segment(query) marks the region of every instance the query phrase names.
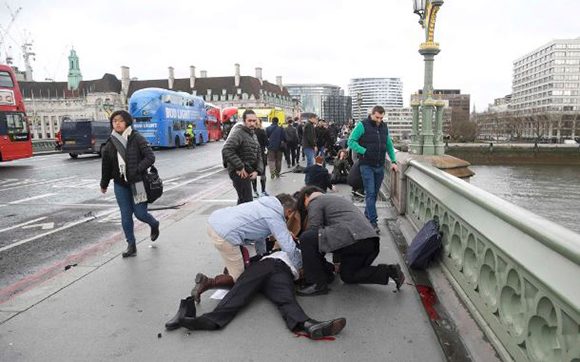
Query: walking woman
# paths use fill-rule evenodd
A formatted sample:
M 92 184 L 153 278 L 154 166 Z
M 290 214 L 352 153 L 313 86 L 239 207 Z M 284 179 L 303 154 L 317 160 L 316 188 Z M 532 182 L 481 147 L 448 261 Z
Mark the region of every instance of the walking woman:
M 119 110 L 112 113 L 110 118 L 112 130 L 111 135 L 102 152 L 102 176 L 100 184 L 102 194 L 106 193 L 110 180 L 114 179 L 114 193 L 120 209 L 122 226 L 128 246 L 121 256 L 126 257 L 135 256 L 137 252 L 134 232 L 133 213 L 138 220 L 148 224 L 151 228 L 150 239 L 155 242 L 159 235 L 159 222 L 147 210 L 147 197 L 143 182 L 143 175 L 155 160 L 155 155 L 144 137 L 132 128 L 133 119 L 129 113 L 123 110 Z

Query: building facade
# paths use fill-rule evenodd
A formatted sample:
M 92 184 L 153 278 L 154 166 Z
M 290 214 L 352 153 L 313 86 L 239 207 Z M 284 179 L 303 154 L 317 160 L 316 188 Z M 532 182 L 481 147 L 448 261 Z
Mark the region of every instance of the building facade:
M 292 98 L 298 106 L 301 113 L 314 113 L 323 119 L 334 121 L 338 123 L 343 123 L 352 118 L 351 110 L 352 106 L 352 98 L 344 95 L 344 91 L 339 86 L 327 84 L 287 84 L 285 86 Z
M 499 100 L 500 104 L 490 105 L 487 111 L 476 115 L 481 138 L 560 143 L 568 139 L 577 139 L 580 135 L 580 37 L 573 39 L 559 39 L 551 41 L 515 60 L 513 64 L 512 94 L 510 99 Z
M 205 101 L 213 104 L 221 108 L 229 107 L 246 108 L 277 108 L 283 110 L 286 116 L 294 116 L 294 104 L 288 91 L 283 85 L 281 76 L 276 76 L 276 85 L 262 79 L 262 68 L 256 68 L 256 77 L 240 75 L 240 64 L 235 64 L 233 76 L 215 77 L 207 77 L 207 71 L 201 70 L 199 78 L 196 74 L 195 66 L 190 66 L 190 78 L 174 78 L 174 67 L 169 67 L 168 79 L 146 80 L 131 80 L 128 67 L 122 67 L 122 92 L 128 100 L 135 91 L 145 88 L 154 87 L 180 91 L 202 97 Z
M 403 108 L 403 85 L 400 78 L 354 78 L 350 80 L 348 88 L 349 95 L 352 97 L 352 111 L 354 118 L 359 119 L 366 118 L 370 109 L 376 105 L 380 105 L 386 108 Z

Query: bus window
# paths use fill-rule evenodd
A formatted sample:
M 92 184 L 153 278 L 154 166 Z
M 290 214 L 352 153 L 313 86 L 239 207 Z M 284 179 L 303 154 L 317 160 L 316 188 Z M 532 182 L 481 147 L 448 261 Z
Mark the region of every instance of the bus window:
M 1 71 L 0 74 L 0 87 L 13 88 L 14 86 L 13 80 L 8 72 Z
M 24 134 L 28 133 L 26 121 L 22 114 L 16 113 L 8 113 L 4 115 L 6 117 L 4 119 L 0 119 L 0 134 L 5 135 Z

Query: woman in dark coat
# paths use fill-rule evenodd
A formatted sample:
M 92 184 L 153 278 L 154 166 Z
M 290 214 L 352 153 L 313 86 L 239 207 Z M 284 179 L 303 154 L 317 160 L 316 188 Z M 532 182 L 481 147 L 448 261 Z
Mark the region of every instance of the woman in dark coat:
M 134 232 L 133 213 L 138 220 L 148 224 L 151 228 L 150 240 L 155 241 L 159 235 L 159 222 L 147 210 L 147 197 L 143 181 L 143 175 L 155 160 L 155 155 L 145 138 L 138 132 L 132 129 L 133 118 L 128 112 L 120 110 L 113 112 L 110 118 L 112 133 L 102 152 L 102 176 L 100 184 L 102 194 L 107 192 L 110 180 L 114 179 L 114 192 L 120 210 L 122 227 L 128 244 L 126 251 L 122 253 L 123 257 L 135 256 L 137 252 Z

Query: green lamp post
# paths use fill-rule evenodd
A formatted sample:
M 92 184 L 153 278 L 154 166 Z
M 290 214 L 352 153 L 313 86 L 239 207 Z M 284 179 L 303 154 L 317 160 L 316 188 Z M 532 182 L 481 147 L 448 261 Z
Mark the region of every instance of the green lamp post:
M 434 58 L 440 51 L 439 44 L 434 41 L 434 35 L 436 16 L 439 9 L 443 4 L 444 0 L 413 0 L 414 11 L 420 18 L 419 22 L 425 30 L 425 42 L 420 44 L 419 52 L 424 58 L 425 63 L 424 80 L 424 84 L 421 99 L 412 104 L 413 118 L 411 153 L 425 155 L 441 155 L 445 152 L 442 141 L 441 128 L 443 107 L 441 103 L 432 98 L 433 90 L 433 66 Z M 419 111 L 422 119 L 422 127 L 419 135 Z

